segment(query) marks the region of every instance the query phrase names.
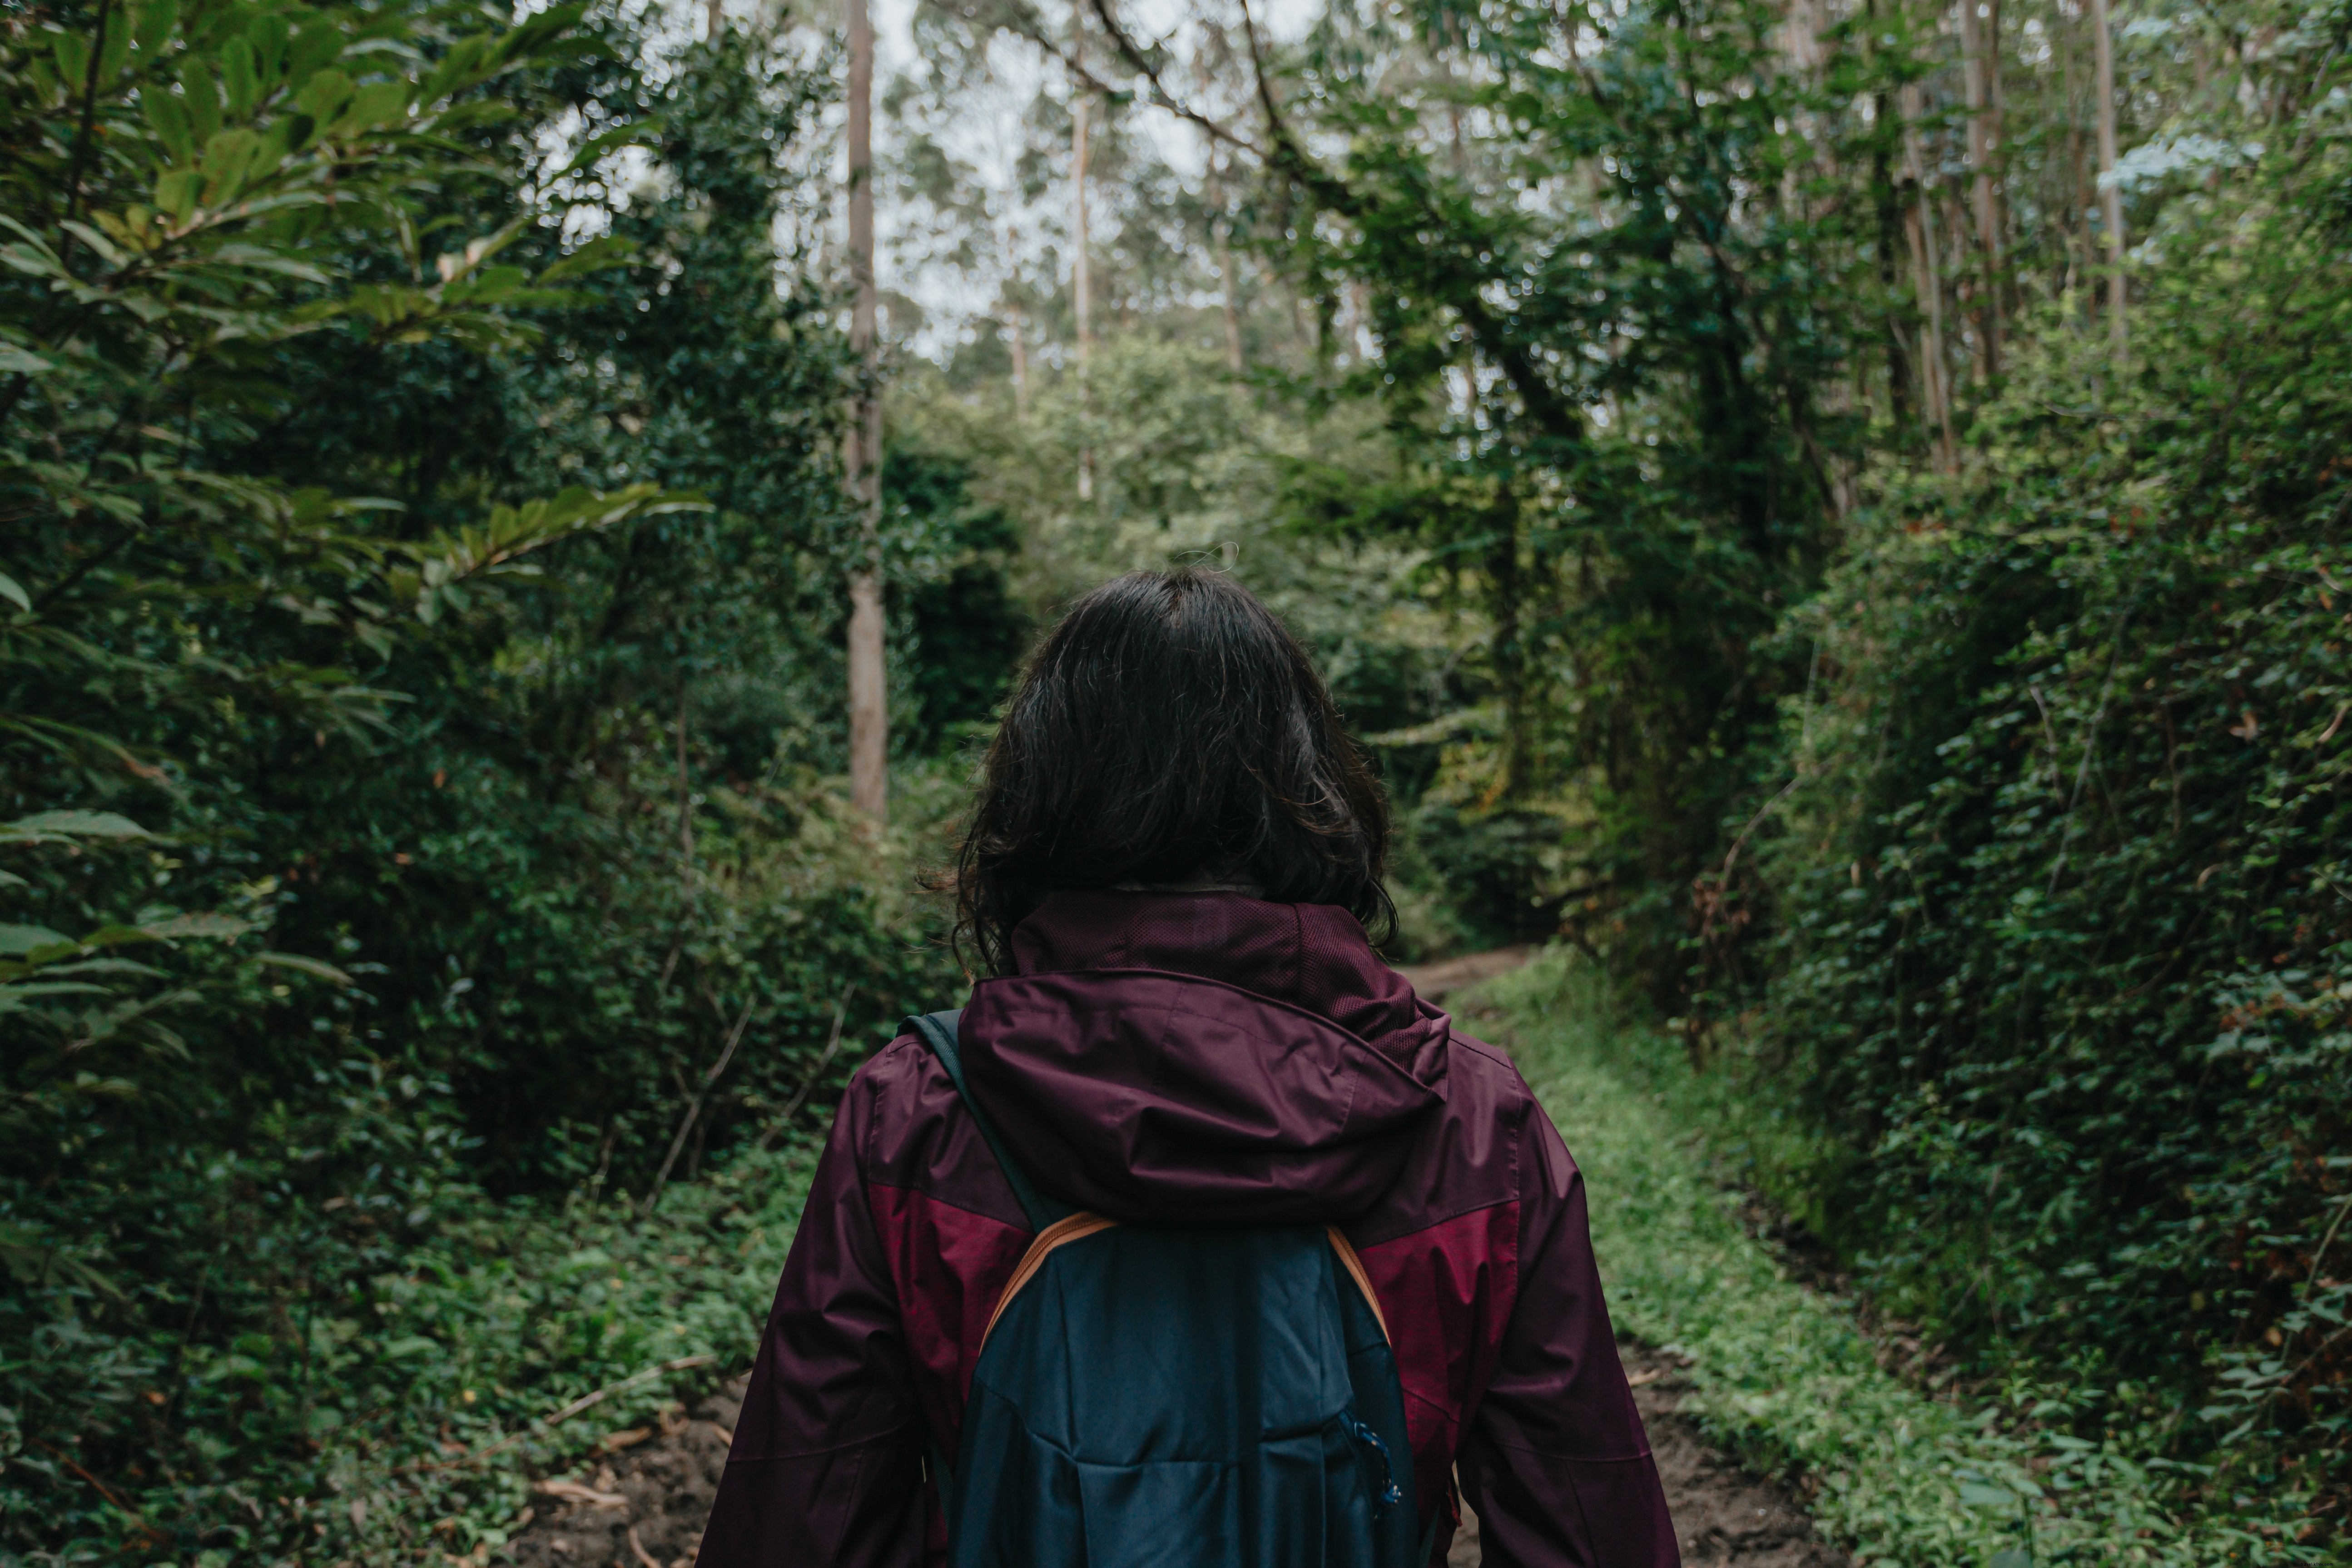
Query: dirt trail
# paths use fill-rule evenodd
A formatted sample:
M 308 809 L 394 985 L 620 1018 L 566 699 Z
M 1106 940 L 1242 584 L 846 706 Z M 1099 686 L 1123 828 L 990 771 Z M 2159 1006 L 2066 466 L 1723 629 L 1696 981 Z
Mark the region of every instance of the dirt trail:
M 509 1549 L 521 1568 L 690 1568 L 723 1464 L 741 1389 L 706 1401 L 688 1421 L 673 1420 L 667 1431 L 614 1434 L 626 1447 L 578 1468 L 566 1479 L 543 1481 L 533 1501 L 533 1520 Z M 1801 1504 L 1787 1489 L 1755 1477 L 1702 1438 L 1689 1421 L 1675 1413 L 1684 1386 L 1673 1362 L 1630 1342 L 1621 1348 L 1654 1451 L 1686 1568 L 1845 1568 L 1847 1558 L 1819 1541 Z M 1448 1556 L 1449 1568 L 1476 1568 L 1482 1560 L 1475 1517 L 1467 1519 Z
M 1630 1342 L 1621 1342 L 1621 1352 L 1656 1459 L 1685 1568 L 1847 1568 L 1848 1557 L 1820 1540 L 1800 1501 L 1787 1489 L 1756 1476 L 1700 1436 L 1694 1424 L 1676 1411 L 1685 1386 L 1673 1360 Z M 1447 1559 L 1448 1568 L 1476 1568 L 1483 1562 L 1475 1519 L 1465 1512 L 1465 1529 L 1457 1534 Z
M 674 1414 L 658 1426 L 611 1434 L 604 1453 L 563 1477 L 538 1483 L 530 1521 L 508 1550 L 520 1568 L 690 1568 L 724 1462 L 742 1390 L 740 1383 L 684 1415 Z M 1655 1455 L 1685 1564 L 1692 1568 L 1845 1568 L 1848 1559 L 1819 1540 L 1801 1503 L 1788 1489 L 1755 1476 L 1704 1439 L 1677 1410 L 1685 1385 L 1674 1361 L 1627 1342 L 1620 1347 Z M 1433 1001 L 1525 963 L 1530 950 L 1518 947 L 1403 970 L 1419 993 Z M 1482 1560 L 1475 1519 L 1467 1519 L 1448 1556 L 1449 1568 L 1476 1568 Z M 1465 1021 L 1478 1026 L 1475 1005 Z

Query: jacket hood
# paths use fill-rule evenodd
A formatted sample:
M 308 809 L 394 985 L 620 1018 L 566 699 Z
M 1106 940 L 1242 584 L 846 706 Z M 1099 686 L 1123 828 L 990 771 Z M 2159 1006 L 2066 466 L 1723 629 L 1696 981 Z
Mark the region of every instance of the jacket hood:
M 1055 894 L 1013 933 L 1016 973 L 978 984 L 960 1033 L 971 1091 L 1039 1186 L 1060 1200 L 1123 1220 L 1267 1224 L 1343 1222 L 1369 1209 L 1396 1181 L 1423 1119 L 1444 1100 L 1450 1022 L 1376 957 L 1354 917 L 1336 907 L 1272 903 L 1235 892 L 1164 893 L 1092 891 Z

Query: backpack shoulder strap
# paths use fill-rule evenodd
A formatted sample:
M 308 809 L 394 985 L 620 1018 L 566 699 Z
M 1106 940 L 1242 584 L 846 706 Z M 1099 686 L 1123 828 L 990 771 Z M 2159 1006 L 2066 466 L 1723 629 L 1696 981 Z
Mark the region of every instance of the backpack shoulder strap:
M 1076 1211 L 1041 1194 L 1013 1157 L 997 1128 L 971 1095 L 960 1048 L 961 1008 L 907 1018 L 902 1027 L 923 1039 L 946 1069 L 962 1102 L 1001 1168 L 1034 1232 L 1041 1232 Z

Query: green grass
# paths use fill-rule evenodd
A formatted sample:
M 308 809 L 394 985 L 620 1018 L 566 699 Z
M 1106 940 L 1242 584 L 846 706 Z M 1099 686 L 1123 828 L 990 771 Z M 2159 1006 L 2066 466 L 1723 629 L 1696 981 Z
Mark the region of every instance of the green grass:
M 1849 1302 L 1806 1289 L 1738 1220 L 1739 1194 L 1717 1179 L 1714 1142 L 1798 1137 L 1688 1071 L 1672 1044 L 1612 1018 L 1597 976 L 1566 955 L 1554 954 L 1487 990 L 1508 1020 L 1516 1056 L 1587 1174 L 1596 1248 L 1620 1331 L 1687 1360 L 1693 1392 L 1682 1405 L 1708 1435 L 1764 1472 L 1807 1479 L 1821 1528 L 1863 1563 L 1935 1568 L 2020 1568 L 2046 1563 L 2267 1564 L 2328 1561 L 2326 1552 L 2294 1544 L 2299 1499 L 2239 1497 L 2199 1504 L 2200 1468 L 2151 1457 L 2136 1431 L 2099 1432 L 2096 1392 L 2011 1379 L 1993 1396 L 1937 1398 L 1880 1367 Z

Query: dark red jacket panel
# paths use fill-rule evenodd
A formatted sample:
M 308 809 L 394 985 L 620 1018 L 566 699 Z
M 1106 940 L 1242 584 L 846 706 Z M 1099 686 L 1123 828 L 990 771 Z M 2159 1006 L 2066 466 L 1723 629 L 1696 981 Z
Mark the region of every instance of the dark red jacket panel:
M 1063 895 L 1025 926 L 1024 973 L 978 986 L 963 1026 L 969 1079 L 1039 1184 L 1059 1198 L 1118 1217 L 1339 1223 L 1359 1250 L 1388 1321 L 1405 1389 L 1420 1509 L 1451 1511 L 1454 1474 L 1480 1518 L 1486 1563 L 1543 1568 L 1667 1568 L 1678 1561 L 1671 1522 L 1615 1349 L 1591 1253 L 1581 1180 L 1557 1132 L 1507 1058 L 1455 1032 L 1374 957 L 1345 912 L 1267 904 L 1234 896 Z M 699 1560 L 704 1568 L 807 1563 L 855 1568 L 920 1568 L 943 1557 L 944 1537 L 924 1466 L 932 1442 L 951 1458 L 982 1331 L 1031 1236 L 1017 1204 L 944 1070 L 919 1041 L 900 1038 L 856 1073 L 828 1142 L 782 1281 Z M 1074 957 L 1108 966 L 1044 969 Z

